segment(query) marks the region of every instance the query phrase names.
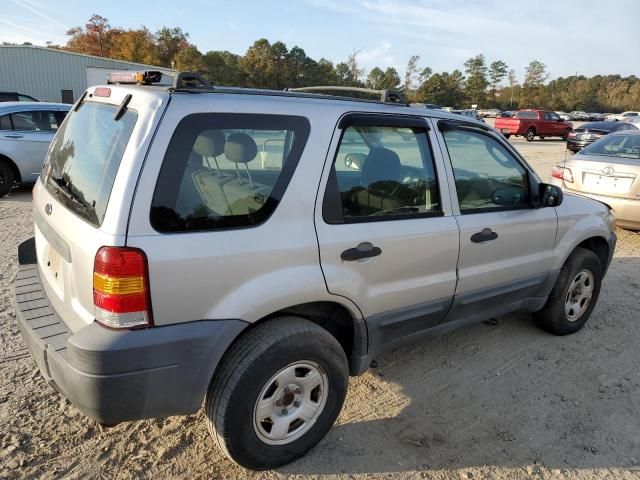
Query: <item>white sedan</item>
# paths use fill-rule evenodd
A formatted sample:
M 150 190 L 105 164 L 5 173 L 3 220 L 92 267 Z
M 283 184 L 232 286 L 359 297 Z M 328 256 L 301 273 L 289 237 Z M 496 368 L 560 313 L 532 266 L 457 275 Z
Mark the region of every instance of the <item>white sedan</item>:
M 39 102 L 2 102 L 0 106 L 0 197 L 7 195 L 15 184 L 33 184 L 37 180 L 49 146 L 57 130 L 68 112 L 72 106 L 68 104 Z

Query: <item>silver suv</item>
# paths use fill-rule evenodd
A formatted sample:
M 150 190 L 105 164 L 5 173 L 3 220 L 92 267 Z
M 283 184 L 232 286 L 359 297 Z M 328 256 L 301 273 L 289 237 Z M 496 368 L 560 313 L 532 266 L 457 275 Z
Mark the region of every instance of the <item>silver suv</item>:
M 249 469 L 273 468 L 302 456 L 324 437 L 341 411 L 350 375 L 362 374 L 380 353 L 431 333 L 519 310 L 530 311 L 539 326 L 559 336 L 582 329 L 594 307 L 616 243 L 614 216 L 606 205 L 543 183 L 512 146 L 485 124 L 441 111 L 408 107 L 388 92 L 375 102 L 298 91 L 278 92 L 211 87 L 195 75 L 179 74 L 171 87 L 127 84 L 127 74 L 119 75 L 118 84 L 90 88 L 72 110 L 55 137 L 34 190 L 35 237 L 19 246 L 20 269 L 15 283 L 17 316 L 22 334 L 44 377 L 82 412 L 104 424 L 193 413 L 204 403 L 211 435 L 228 458 Z M 142 74 L 129 80 L 143 83 L 151 79 Z

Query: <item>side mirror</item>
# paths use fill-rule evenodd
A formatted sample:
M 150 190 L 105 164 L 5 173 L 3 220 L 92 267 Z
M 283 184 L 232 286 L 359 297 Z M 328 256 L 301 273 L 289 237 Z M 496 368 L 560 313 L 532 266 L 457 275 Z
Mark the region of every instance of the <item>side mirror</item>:
M 550 184 L 542 183 L 539 185 L 539 189 L 540 207 L 556 207 L 562 204 L 563 198 L 563 193 L 560 187 Z
M 348 153 L 344 159 L 344 163 L 346 167 L 356 170 L 361 170 L 364 164 L 366 157 L 366 155 L 362 153 Z
M 497 205 L 504 206 L 513 206 L 522 205 L 525 197 L 525 192 L 522 187 L 514 186 L 497 189 L 492 194 L 492 202 Z
M 557 120 L 558 122 L 562 122 L 565 121 L 561 118 L 558 118 Z

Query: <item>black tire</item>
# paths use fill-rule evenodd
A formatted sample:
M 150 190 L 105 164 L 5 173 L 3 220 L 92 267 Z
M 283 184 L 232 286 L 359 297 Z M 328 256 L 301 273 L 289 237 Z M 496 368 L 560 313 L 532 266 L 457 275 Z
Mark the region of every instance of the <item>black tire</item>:
M 528 129 L 526 133 L 526 139 L 528 142 L 532 142 L 535 138 L 536 132 L 534 128 L 532 127 Z
M 211 434 L 222 451 L 230 459 L 245 468 L 256 470 L 263 470 L 278 467 L 302 457 L 322 439 L 332 427 L 342 407 L 348 386 L 348 364 L 344 351 L 338 342 L 328 331 L 309 321 L 296 317 L 284 317 L 271 320 L 254 328 L 240 338 L 227 352 L 208 389 L 205 405 L 208 426 Z M 313 362 L 321 367 L 328 380 L 326 403 L 316 419 L 302 436 L 282 445 L 272 445 L 262 440 L 258 435 L 254 426 L 254 409 L 263 389 L 277 373 L 291 364 L 304 361 Z
M 535 323 L 543 330 L 556 335 L 567 335 L 578 331 L 584 326 L 597 302 L 601 286 L 602 276 L 602 266 L 598 256 L 592 251 L 577 247 L 567 260 L 562 268 L 554 286 L 543 309 L 533 314 Z M 565 311 L 565 302 L 569 296 L 569 289 L 574 279 L 583 271 L 590 271 L 593 275 L 593 290 L 591 298 L 586 309 L 578 318 L 571 321 Z
M 15 183 L 15 178 L 14 173 L 10 165 L 4 161 L 0 160 L 0 198 L 4 197 L 10 192 L 13 187 Z
M 541 136 L 539 137 L 542 142 L 545 138 L 544 136 L 543 136 Z
M 504 133 L 503 136 L 507 139 L 509 139 L 511 135 L 512 134 L 506 133 Z
M 567 141 L 569 133 L 570 133 L 571 129 L 567 129 L 563 132 L 562 139 L 565 141 Z

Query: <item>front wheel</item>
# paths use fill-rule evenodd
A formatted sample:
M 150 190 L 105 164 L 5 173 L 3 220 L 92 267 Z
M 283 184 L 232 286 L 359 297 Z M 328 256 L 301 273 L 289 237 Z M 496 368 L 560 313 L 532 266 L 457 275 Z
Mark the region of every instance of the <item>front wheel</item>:
M 576 332 L 584 326 L 597 302 L 600 290 L 602 278 L 602 265 L 597 255 L 592 251 L 578 247 L 569 257 L 562 268 L 546 304 L 542 310 L 534 313 L 534 319 L 537 325 L 544 330 L 557 335 L 564 335 Z
M 237 341 L 225 356 L 208 390 L 205 408 L 210 432 L 223 452 L 233 461 L 246 468 L 260 470 L 275 468 L 302 457 L 322 439 L 333 425 L 342 407 L 348 384 L 348 366 L 345 354 L 339 343 L 328 331 L 309 321 L 294 316 L 270 320 L 255 327 Z
M 4 197 L 10 192 L 14 185 L 15 181 L 14 175 L 12 170 L 10 166 L 4 161 L 0 160 L 0 198 Z
M 529 128 L 526 133 L 526 139 L 528 142 L 532 142 L 534 139 L 536 134 L 535 129 L 531 128 Z

